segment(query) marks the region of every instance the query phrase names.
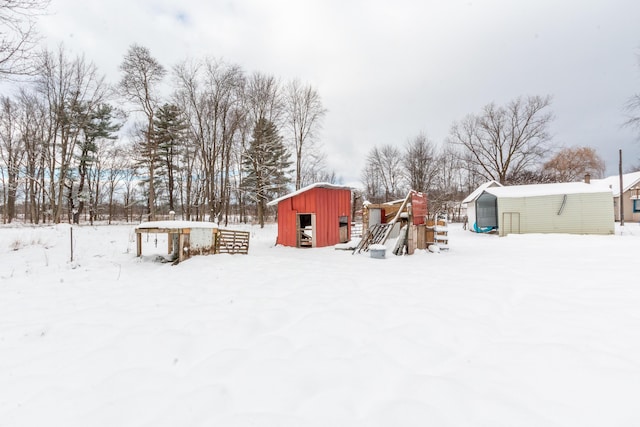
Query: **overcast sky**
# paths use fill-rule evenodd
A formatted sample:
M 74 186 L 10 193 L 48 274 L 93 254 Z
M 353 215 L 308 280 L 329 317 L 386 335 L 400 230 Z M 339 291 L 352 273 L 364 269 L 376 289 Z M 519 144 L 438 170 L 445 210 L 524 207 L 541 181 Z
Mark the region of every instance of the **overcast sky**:
M 367 154 L 372 147 L 390 143 L 401 147 L 422 131 L 436 144 L 443 144 L 452 123 L 492 102 L 503 104 L 521 95 L 553 95 L 552 109 L 556 117 L 552 126 L 555 147 L 588 146 L 596 148 L 607 164 L 607 174 L 617 173 L 618 149 L 623 149 L 626 166 L 639 163 L 640 145 L 635 133 L 621 126 L 625 119 L 624 104 L 631 94 L 640 92 L 640 0 L 551 1 L 475 0 L 410 1 L 406 0 L 193 0 L 171 1 L 135 0 L 51 0 L 50 15 L 40 19 L 40 29 L 48 44 L 53 47 L 62 42 L 73 53 L 85 53 L 114 84 L 119 78 L 118 66 L 132 42 L 145 46 L 167 69 L 184 59 L 210 56 L 241 65 L 247 72 L 260 71 L 285 80 L 296 78 L 317 88 L 328 111 L 320 138 L 332 169 L 348 184 L 357 183 Z

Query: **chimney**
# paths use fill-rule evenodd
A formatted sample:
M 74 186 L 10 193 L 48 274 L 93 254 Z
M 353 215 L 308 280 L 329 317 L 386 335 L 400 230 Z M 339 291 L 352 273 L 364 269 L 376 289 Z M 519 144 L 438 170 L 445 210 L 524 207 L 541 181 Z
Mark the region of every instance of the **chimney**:
M 587 184 L 590 184 L 590 180 L 591 176 L 590 173 L 586 173 L 584 178 L 584 182 Z

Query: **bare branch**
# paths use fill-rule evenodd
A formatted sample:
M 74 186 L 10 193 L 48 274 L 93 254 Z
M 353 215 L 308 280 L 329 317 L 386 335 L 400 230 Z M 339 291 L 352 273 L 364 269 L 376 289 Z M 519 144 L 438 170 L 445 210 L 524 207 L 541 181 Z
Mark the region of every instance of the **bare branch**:
M 0 0 L 0 80 L 15 76 L 31 74 L 34 70 L 35 48 L 39 40 L 36 29 L 36 17 L 43 14 L 50 0 Z

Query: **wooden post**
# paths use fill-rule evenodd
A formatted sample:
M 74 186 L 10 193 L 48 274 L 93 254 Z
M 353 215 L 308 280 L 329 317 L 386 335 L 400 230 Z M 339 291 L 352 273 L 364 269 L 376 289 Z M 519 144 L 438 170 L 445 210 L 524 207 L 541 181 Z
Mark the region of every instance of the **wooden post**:
M 410 223 L 408 225 L 408 237 L 407 254 L 409 255 L 413 255 L 417 247 L 418 235 L 418 226 L 417 226 Z
M 184 233 L 180 233 L 179 236 L 179 262 L 181 262 L 185 259 L 184 250 L 184 245 L 185 235 Z
M 141 233 L 136 231 L 136 243 L 137 257 L 140 257 L 142 252 L 142 240 Z
M 624 208 L 623 195 L 624 191 L 623 182 L 622 156 L 622 151 L 620 148 L 619 153 L 619 201 L 620 221 L 620 225 L 624 227 Z

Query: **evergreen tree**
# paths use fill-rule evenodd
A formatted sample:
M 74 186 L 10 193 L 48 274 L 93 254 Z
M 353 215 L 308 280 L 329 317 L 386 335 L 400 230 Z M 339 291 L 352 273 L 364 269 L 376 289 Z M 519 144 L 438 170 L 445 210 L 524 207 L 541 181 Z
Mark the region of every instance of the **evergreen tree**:
M 78 187 L 76 195 L 70 202 L 72 211 L 72 220 L 75 224 L 79 223 L 79 216 L 84 211 L 85 203 L 89 201 L 91 213 L 89 218 L 93 221 L 93 214 L 94 196 L 89 188 L 88 195 L 85 189 L 85 184 L 90 170 L 97 161 L 97 142 L 102 139 L 107 140 L 116 140 L 115 133 L 119 131 L 122 125 L 118 123 L 114 123 L 114 110 L 111 105 L 104 103 L 99 105 L 92 111 L 87 110 L 87 104 L 76 107 L 78 111 L 76 115 L 85 118 L 79 121 L 83 137 L 78 139 L 76 160 L 78 164 L 77 170 L 79 179 Z
M 175 212 L 175 199 L 176 175 L 179 170 L 179 158 L 181 153 L 181 149 L 185 141 L 187 126 L 181 111 L 176 105 L 169 104 L 165 104 L 158 109 L 154 123 L 154 136 L 158 150 L 158 154 L 160 161 L 157 166 L 158 176 L 164 178 L 168 195 L 169 209 Z
M 256 201 L 259 225 L 264 228 L 264 219 L 267 200 L 287 192 L 287 186 L 290 182 L 289 176 L 291 163 L 290 156 L 274 123 L 262 118 L 256 122 L 249 146 L 245 152 L 243 158 L 242 167 L 247 175 L 243 182 L 243 188 L 252 200 Z

